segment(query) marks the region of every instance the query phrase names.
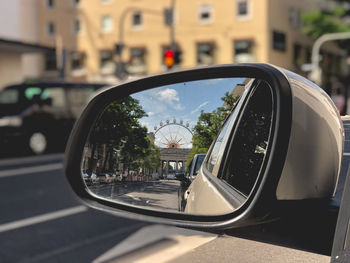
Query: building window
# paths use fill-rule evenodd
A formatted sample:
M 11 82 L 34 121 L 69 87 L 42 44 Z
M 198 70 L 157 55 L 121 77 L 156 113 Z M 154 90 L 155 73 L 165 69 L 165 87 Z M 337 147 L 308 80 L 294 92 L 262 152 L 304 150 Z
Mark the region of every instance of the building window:
M 253 41 L 251 40 L 241 40 L 237 41 L 234 41 L 234 62 L 237 63 L 250 63 L 255 61 L 254 55 L 253 52 Z
M 77 18 L 73 20 L 73 33 L 77 35 L 81 33 L 82 29 L 81 20 Z
M 302 27 L 302 22 L 301 17 L 300 10 L 296 10 L 295 8 L 290 8 L 289 13 L 289 21 L 290 25 L 294 28 L 298 28 Z
M 54 36 L 55 36 L 56 31 L 55 24 L 54 22 L 48 22 L 47 25 L 47 35 L 51 37 Z
M 107 15 L 101 17 L 101 32 L 104 33 L 109 33 L 113 31 L 113 18 L 111 16 Z
M 215 44 L 213 43 L 199 43 L 196 45 L 197 55 L 197 65 L 202 66 L 207 65 L 211 65 L 215 64 Z
M 286 37 L 285 33 L 276 31 L 273 31 L 273 49 L 281 51 L 286 51 Z
M 130 56 L 129 60 L 127 64 L 127 71 L 131 74 L 138 75 L 147 73 L 146 54 L 146 49 L 144 48 L 131 48 L 130 51 Z
M 82 0 L 72 0 L 72 3 L 73 7 L 76 7 L 80 5 L 81 1 Z
M 45 71 L 53 71 L 57 70 L 57 67 L 56 54 L 53 50 L 52 52 L 49 52 L 45 53 Z
M 53 0 L 46 0 L 46 5 L 47 9 L 51 9 L 54 8 L 55 4 L 55 1 Z
M 212 6 L 209 4 L 202 4 L 204 5 L 200 5 L 198 11 L 198 15 L 199 23 L 203 24 L 210 23 L 212 22 L 213 18 L 212 10 Z
M 109 75 L 114 73 L 115 65 L 114 66 L 113 56 L 113 52 L 110 50 L 104 50 L 100 51 L 100 70 L 101 74 L 104 74 Z
M 132 27 L 136 27 L 138 28 L 142 26 L 142 16 L 141 12 L 135 12 L 137 13 L 133 13 L 132 16 Z
M 249 5 L 248 0 L 238 0 L 237 3 L 237 17 L 245 17 L 249 15 Z
M 85 53 L 81 52 L 72 52 L 71 55 L 71 70 L 74 71 L 80 71 L 85 69 Z
M 300 69 L 304 61 L 303 60 L 302 48 L 301 45 L 297 44 L 294 44 L 293 49 L 293 64 L 296 69 Z

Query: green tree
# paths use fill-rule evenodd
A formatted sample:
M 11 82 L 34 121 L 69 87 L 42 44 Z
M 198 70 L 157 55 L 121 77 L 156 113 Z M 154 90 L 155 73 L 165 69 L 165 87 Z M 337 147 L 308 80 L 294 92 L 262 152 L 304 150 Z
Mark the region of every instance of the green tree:
M 193 158 L 195 154 L 202 153 L 207 153 L 208 150 L 211 144 L 216 137 L 220 130 L 224 121 L 229 115 L 233 108 L 236 104 L 240 96 L 233 96 L 227 91 L 224 96 L 220 99 L 223 101 L 223 106 L 221 106 L 211 112 L 207 113 L 202 111 L 194 128 L 194 132 L 192 142 L 192 148 L 190 152 L 186 162 L 187 167 Z
M 327 33 L 350 32 L 350 26 L 343 20 L 346 15 L 346 11 L 342 5 L 337 5 L 334 9 L 329 11 L 321 10 L 316 10 L 304 13 L 300 16 L 304 24 L 302 31 L 313 38 L 316 39 L 323 35 Z M 350 3 L 350 0 L 339 0 L 336 2 L 341 3 L 345 2 Z
M 103 151 L 102 154 L 104 157 L 104 162 L 102 170 L 107 170 L 107 163 L 109 162 L 108 169 L 112 169 L 115 162 L 115 158 L 113 158 L 118 151 L 122 153 L 122 161 L 127 161 L 127 163 L 131 163 L 135 159 L 140 158 L 144 149 L 149 147 L 149 143 L 147 140 L 147 129 L 140 124 L 139 120 L 147 115 L 137 100 L 129 96 L 112 103 L 107 107 L 96 122 L 89 136 L 89 145 L 91 150 L 88 172 L 90 175 L 94 167 L 94 157 L 97 151 Z

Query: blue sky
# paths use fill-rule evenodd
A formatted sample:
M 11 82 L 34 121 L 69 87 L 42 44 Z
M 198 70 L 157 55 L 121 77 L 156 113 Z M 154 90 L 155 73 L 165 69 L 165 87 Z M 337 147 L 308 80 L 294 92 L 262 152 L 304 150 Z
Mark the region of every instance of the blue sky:
M 182 119 L 184 123 L 188 122 L 191 129 L 196 123 L 201 111 L 210 112 L 223 104 L 222 98 L 227 91 L 231 92 L 238 83 L 242 83 L 245 78 L 222 78 L 220 79 L 215 79 L 187 82 L 164 86 L 133 94 L 132 97 L 138 99 L 143 108 L 147 112 L 148 117 L 142 118 L 141 123 L 147 127 L 149 131 L 154 131 L 154 126 L 159 127 L 160 120 L 164 123 L 169 119 L 171 123 L 175 117 L 178 123 Z

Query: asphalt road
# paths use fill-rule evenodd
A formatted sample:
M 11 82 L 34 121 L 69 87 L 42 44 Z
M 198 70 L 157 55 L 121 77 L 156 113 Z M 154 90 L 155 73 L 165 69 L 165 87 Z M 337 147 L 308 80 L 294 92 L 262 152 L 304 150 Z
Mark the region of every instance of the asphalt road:
M 80 204 L 70 191 L 62 173 L 62 155 L 56 155 L 0 160 L 0 262 L 90 262 L 111 250 L 116 255 L 121 255 L 134 245 L 137 252 L 141 251 L 137 246 L 151 248 L 146 240 L 162 240 L 165 245 L 161 247 L 157 246 L 140 256 L 145 257 L 163 251 L 165 256 L 169 256 L 166 246 L 183 245 L 176 250 L 183 254 L 172 258 L 172 262 L 231 262 L 234 257 L 240 262 L 259 262 L 266 260 L 270 262 L 307 262 L 328 262 L 331 249 L 336 217 L 347 170 L 350 162 L 350 121 L 345 123 L 346 142 L 340 179 L 336 196 L 329 211 L 317 213 L 308 210 L 303 214 L 288 216 L 278 222 L 228 231 L 224 236 L 204 237 L 192 239 L 202 234 L 192 234 L 186 230 L 182 233 L 184 238 L 171 241 L 165 232 L 172 231 L 174 236 L 180 236 L 177 229 L 148 224 L 112 216 L 88 209 Z M 130 262 L 129 258 L 120 258 L 122 262 Z M 196 244 L 197 249 L 191 245 Z M 208 241 L 202 240 L 209 237 Z
M 132 182 L 114 183 L 108 184 L 96 185 L 96 184 L 89 186 L 89 189 L 98 196 L 99 196 L 128 204 L 132 204 L 140 206 L 149 207 L 162 210 L 169 210 L 173 212 L 178 212 L 178 191 L 180 187 L 180 181 L 174 180 L 156 180 L 158 181 Z
M 62 171 L 62 155 L 50 155 L 52 156 L 22 158 L 0 161 L 0 262 L 90 262 L 128 236 L 146 224 L 140 222 L 128 220 L 108 215 L 85 208 L 74 197 L 64 179 Z

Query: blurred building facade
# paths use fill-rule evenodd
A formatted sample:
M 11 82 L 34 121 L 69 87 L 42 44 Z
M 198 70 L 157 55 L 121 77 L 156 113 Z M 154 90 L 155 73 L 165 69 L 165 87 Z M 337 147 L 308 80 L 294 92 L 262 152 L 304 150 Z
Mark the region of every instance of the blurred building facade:
M 13 83 L 20 82 L 27 79 L 36 79 L 41 77 L 44 69 L 43 61 L 45 52 L 55 50 L 45 46 L 39 45 L 38 30 L 38 0 L 12 0 L 10 1 L 2 1 L 0 12 L 0 89 L 6 85 Z
M 313 40 L 301 33 L 302 23 L 299 16 L 303 12 L 327 7 L 329 1 L 315 0 L 300 0 L 296 1 L 280 0 L 166 0 L 162 1 L 136 0 L 38 0 L 38 32 L 40 43 L 56 47 L 65 54 L 64 59 L 65 70 L 67 79 L 74 79 L 94 81 L 114 76 L 116 71 L 115 62 L 123 62 L 128 73 L 132 75 L 144 75 L 158 73 L 166 70 L 163 57 L 164 51 L 171 45 L 168 11 L 174 3 L 174 42 L 181 52 L 180 61 L 174 68 L 191 68 L 197 66 L 246 62 L 258 62 L 271 63 L 304 74 L 301 70 L 301 65 L 310 62 Z M 322 48 L 325 75 L 330 77 L 344 74 L 344 52 L 331 42 Z M 46 72 L 56 70 L 55 55 L 46 59 Z

